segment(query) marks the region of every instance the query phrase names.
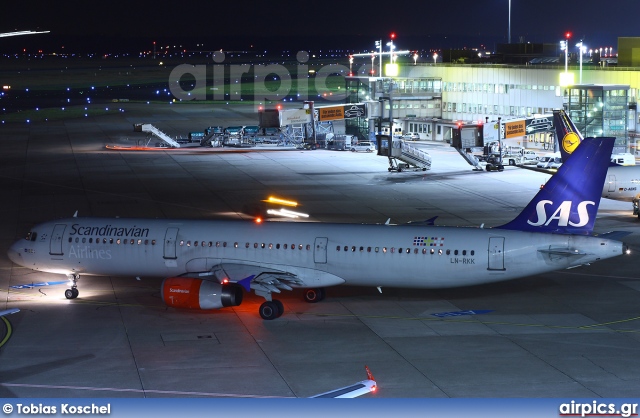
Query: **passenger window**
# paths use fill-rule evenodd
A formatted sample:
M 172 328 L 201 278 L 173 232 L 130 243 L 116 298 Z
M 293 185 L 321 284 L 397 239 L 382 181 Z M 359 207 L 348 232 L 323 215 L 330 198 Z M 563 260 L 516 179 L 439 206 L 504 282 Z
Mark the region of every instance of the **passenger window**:
M 113 244 L 114 240 L 113 238 L 110 238 L 109 241 L 110 244 Z M 155 239 L 154 242 L 155 244 Z
M 218 240 L 216 243 L 216 247 L 219 247 L 220 246 L 220 242 Z
M 336 250 L 339 251 L 340 251 L 340 246 L 337 246 Z
M 410 248 L 407 248 L 406 251 L 407 254 L 410 254 L 411 251 Z
M 273 244 L 271 243 L 269 243 L 268 247 L 269 249 L 273 249 Z
M 293 250 L 295 250 L 295 244 L 291 244 L 290 248 Z
M 348 246 L 344 246 L 344 251 L 347 252 L 348 250 Z
M 68 239 L 69 244 L 70 243 L 72 243 L 72 239 L 70 236 Z
M 302 250 L 303 249 L 303 245 L 301 244 L 299 244 L 299 250 Z
M 458 250 L 455 250 L 454 253 L 454 255 L 458 255 Z
M 364 249 L 364 247 L 360 246 L 359 250 L 361 253 Z
M 415 248 L 414 250 L 414 254 L 418 254 L 419 251 L 418 248 Z
M 377 253 L 379 252 L 379 247 L 375 247 L 374 251 Z
M 440 250 L 442 249 L 438 250 L 438 255 L 442 255 L 442 250 Z
M 91 238 L 89 238 L 89 243 L 92 243 L 93 241 L 93 239 Z
M 83 237 L 82 239 L 82 243 L 86 243 L 86 238 Z
M 287 244 L 283 244 L 283 249 L 288 249 L 288 245 Z
M 261 243 L 261 247 L 263 250 L 266 246 L 266 244 L 265 243 Z
M 189 242 L 188 240 L 186 244 L 188 248 L 189 246 L 190 248 L 191 244 L 190 239 Z
M 184 244 L 184 242 L 182 239 L 179 244 L 181 246 L 185 245 Z
M 435 252 L 435 250 L 434 249 L 430 249 L 430 254 L 432 254 L 432 256 Z
M 194 246 L 198 247 L 196 246 L 198 246 L 198 241 L 194 241 Z
M 138 239 L 137 244 L 140 245 L 141 245 L 142 241 L 141 239 Z
M 227 246 L 227 242 L 223 242 L 223 247 L 226 247 Z M 236 242 L 236 246 L 237 248 L 237 244 Z
M 392 247 L 390 251 L 392 252 L 390 253 L 394 253 L 395 251 L 395 247 Z
M 466 255 L 466 250 L 463 250 L 462 254 L 463 256 Z
M 151 244 L 154 245 L 156 244 L 156 240 L 155 239 L 151 241 Z
M 311 248 L 309 244 L 306 245 L 306 250 L 310 250 L 310 248 Z
M 134 243 L 134 239 L 131 239 L 130 242 L 131 245 L 135 244 Z
M 426 254 L 427 253 L 427 249 L 425 248 L 422 249 L 422 254 Z
M 254 243 L 254 248 L 258 248 L 258 243 Z
M 446 251 L 446 255 L 450 255 L 451 251 L 449 249 L 447 250 Z
M 352 252 L 355 252 L 356 251 L 356 247 L 354 246 L 352 246 L 351 249 Z
M 144 242 L 144 245 L 148 245 L 149 241 L 147 238 Z
M 470 255 L 473 256 L 475 252 L 473 251 L 475 250 L 471 250 Z
M 245 248 L 249 248 L 250 247 L 250 243 L 248 242 L 246 242 L 245 247 Z
M 120 245 L 119 244 L 121 243 L 121 240 L 119 239 L 117 239 L 116 244 Z
M 371 247 L 367 247 L 367 252 L 371 252 Z
M 399 248 L 398 252 L 400 255 L 403 251 L 403 248 Z
M 382 249 L 383 253 L 385 253 L 387 252 L 387 248 L 385 247 L 383 247 L 383 251 Z
M 126 239 L 122 241 L 123 245 L 126 245 L 127 244 L 127 240 Z
M 276 249 L 280 249 L 280 245 L 278 242 L 276 245 Z

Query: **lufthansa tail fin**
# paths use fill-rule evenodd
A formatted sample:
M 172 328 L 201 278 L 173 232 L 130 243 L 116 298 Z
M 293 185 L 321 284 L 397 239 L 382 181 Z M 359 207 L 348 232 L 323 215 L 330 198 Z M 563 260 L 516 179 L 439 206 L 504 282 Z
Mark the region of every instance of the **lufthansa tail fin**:
M 563 163 L 566 162 L 568 158 L 575 150 L 580 143 L 584 139 L 569 117 L 564 110 L 553 110 L 553 119 L 556 135 Z
M 574 150 L 572 158 L 565 162 L 514 220 L 496 228 L 535 232 L 546 232 L 588 235 L 592 232 L 615 138 L 587 138 Z

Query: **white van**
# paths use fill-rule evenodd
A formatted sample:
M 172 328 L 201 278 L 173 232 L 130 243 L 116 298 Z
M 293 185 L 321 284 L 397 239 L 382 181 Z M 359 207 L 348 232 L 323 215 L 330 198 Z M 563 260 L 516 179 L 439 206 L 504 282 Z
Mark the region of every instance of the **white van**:
M 372 152 L 376 150 L 375 146 L 372 143 L 368 142 L 360 142 L 356 144 L 352 144 L 350 148 L 350 151 L 354 152 L 361 151 L 368 152 Z

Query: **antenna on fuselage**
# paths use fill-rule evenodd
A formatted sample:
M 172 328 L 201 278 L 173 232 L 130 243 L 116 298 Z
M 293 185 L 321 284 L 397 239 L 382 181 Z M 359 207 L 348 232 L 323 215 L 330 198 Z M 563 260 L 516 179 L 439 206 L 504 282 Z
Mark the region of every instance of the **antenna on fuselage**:
M 75 218 L 77 218 L 78 212 L 77 210 L 76 210 L 73 216 Z

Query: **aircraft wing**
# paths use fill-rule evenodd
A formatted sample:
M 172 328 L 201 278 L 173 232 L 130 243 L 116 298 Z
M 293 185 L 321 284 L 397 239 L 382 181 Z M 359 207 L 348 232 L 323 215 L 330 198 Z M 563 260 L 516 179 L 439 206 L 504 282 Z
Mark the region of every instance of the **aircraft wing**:
M 309 398 L 353 398 L 361 396 L 368 393 L 375 392 L 377 389 L 377 384 L 368 367 L 366 365 L 365 367 L 367 374 L 367 379 L 342 388 L 337 389 L 327 392 L 312 396 Z
M 241 284 L 248 292 L 251 288 L 256 291 L 272 292 L 279 293 L 283 290 L 292 290 L 292 286 L 303 286 L 304 282 L 298 275 L 287 271 L 254 264 L 238 263 L 222 263 L 214 266 L 208 274 L 213 274 L 218 281 L 222 282 L 226 281 Z
M 14 308 L 12 309 L 4 310 L 0 311 L 0 317 L 3 316 L 16 313 L 20 311 L 18 308 Z

